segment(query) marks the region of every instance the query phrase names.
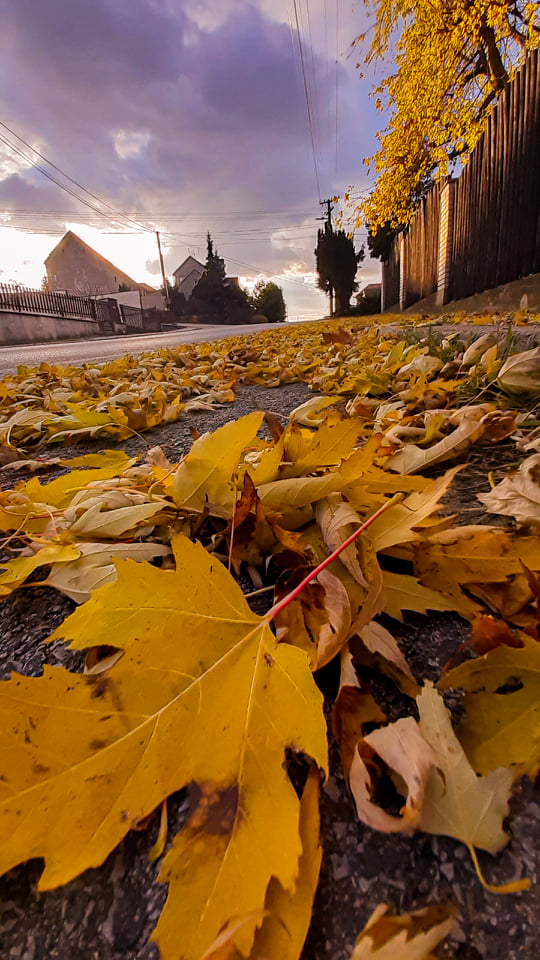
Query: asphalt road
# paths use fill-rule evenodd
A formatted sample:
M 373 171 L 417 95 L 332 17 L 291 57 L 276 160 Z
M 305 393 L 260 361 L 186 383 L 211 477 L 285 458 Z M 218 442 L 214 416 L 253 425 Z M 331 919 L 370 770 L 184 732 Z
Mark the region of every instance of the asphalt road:
M 284 324 L 250 324 L 234 326 L 220 325 L 195 326 L 169 332 L 102 338 L 0 347 L 0 377 L 15 371 L 18 365 L 36 366 L 44 362 L 52 364 L 75 365 L 90 361 L 101 362 L 128 354 L 136 355 L 148 351 L 190 343 L 210 340 L 284 326 Z

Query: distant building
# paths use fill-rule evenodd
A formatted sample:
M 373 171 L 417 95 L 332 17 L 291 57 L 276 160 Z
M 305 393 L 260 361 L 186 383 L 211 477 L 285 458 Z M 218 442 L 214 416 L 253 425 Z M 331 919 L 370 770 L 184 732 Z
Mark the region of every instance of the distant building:
M 139 289 L 133 291 L 115 292 L 111 292 L 96 295 L 95 299 L 114 299 L 119 304 L 127 306 L 140 308 L 143 310 L 156 309 L 161 310 L 166 309 L 166 302 L 165 298 L 161 292 L 149 289 L 141 289 L 143 285 L 139 285 Z
M 357 304 L 358 308 L 363 308 L 364 313 L 378 313 L 381 309 L 381 283 L 368 283 L 362 288 L 356 296 Z
M 188 299 L 197 283 L 204 272 L 205 266 L 190 255 L 183 262 L 173 273 L 175 287 Z
M 147 294 L 156 294 L 156 290 L 146 283 L 138 283 L 94 250 L 71 231 L 68 231 L 62 239 L 54 248 L 45 261 L 47 276 L 47 286 L 49 291 L 63 291 L 82 296 L 96 296 L 119 292 L 120 287 L 134 291 L 140 291 Z

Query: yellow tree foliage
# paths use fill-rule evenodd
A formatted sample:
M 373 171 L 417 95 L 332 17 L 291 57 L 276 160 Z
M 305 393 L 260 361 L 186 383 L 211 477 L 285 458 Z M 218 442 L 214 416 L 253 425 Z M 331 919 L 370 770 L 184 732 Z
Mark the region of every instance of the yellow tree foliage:
M 379 133 L 380 149 L 369 161 L 379 175 L 374 191 L 359 210 L 373 229 L 389 222 L 393 227 L 409 221 L 422 185 L 434 175 L 438 179 L 448 174 L 452 160 L 471 151 L 481 135 L 489 107 L 506 85 L 528 49 L 538 46 L 540 41 L 540 21 L 537 4 L 521 0 L 423 0 L 419 3 L 408 0 L 364 0 L 375 12 L 374 32 L 366 62 L 388 58 L 392 63 L 392 71 L 375 90 L 378 108 L 387 107 L 390 113 L 388 127 Z M 362 42 L 366 34 L 355 38 L 354 45 Z

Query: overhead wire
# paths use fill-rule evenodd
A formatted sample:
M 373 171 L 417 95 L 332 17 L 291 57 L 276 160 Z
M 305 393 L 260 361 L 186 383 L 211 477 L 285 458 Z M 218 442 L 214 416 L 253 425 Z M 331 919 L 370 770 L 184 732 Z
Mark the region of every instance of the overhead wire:
M 18 140 L 24 144 L 42 160 L 59 173 L 67 180 L 80 189 L 90 197 L 110 210 L 115 214 L 121 216 L 133 225 L 145 229 L 142 225 L 130 217 L 123 214 L 105 200 L 83 186 L 80 182 L 73 178 L 45 156 L 22 137 L 14 131 L 4 122 L 0 121 L 0 125 Z
M 339 0 L 335 0 L 336 14 L 336 51 L 335 74 L 335 171 L 336 177 L 338 170 L 338 126 L 339 104 Z
M 315 140 L 314 125 L 311 106 L 306 73 L 306 69 L 303 44 L 299 20 L 297 0 L 293 0 L 293 7 L 295 19 L 297 40 L 300 54 L 300 58 L 307 112 L 314 168 L 318 197 L 321 201 L 321 195 L 320 179 Z

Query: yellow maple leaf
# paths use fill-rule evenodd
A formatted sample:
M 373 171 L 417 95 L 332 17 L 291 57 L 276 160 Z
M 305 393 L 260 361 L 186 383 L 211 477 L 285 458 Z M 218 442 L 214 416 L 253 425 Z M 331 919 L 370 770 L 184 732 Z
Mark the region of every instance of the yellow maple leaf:
M 263 413 L 253 413 L 227 424 L 210 434 L 206 434 L 195 441 L 190 451 L 178 466 L 174 479 L 173 492 L 175 503 L 183 509 L 201 511 L 207 506 L 219 516 L 231 517 L 235 496 L 233 478 L 237 471 L 243 452 L 254 439 L 263 420 Z
M 128 560 L 117 563 L 118 581 L 101 588 L 52 637 L 67 637 L 77 650 L 112 641 L 124 655 L 103 674 L 82 676 L 48 666 L 40 679 L 18 676 L 0 684 L 0 713 L 4 739 L 0 775 L 0 871 L 37 856 L 46 862 L 39 886 L 42 891 L 67 882 L 85 869 L 100 864 L 133 824 L 147 816 L 169 795 L 188 784 L 196 784 L 191 815 L 165 859 L 160 878 L 169 882 L 169 895 L 155 935 L 164 960 L 177 959 L 179 935 L 185 960 L 198 960 L 233 917 L 253 917 L 239 928 L 233 942 L 244 954 L 249 953 L 272 876 L 291 893 L 296 882 L 301 845 L 298 833 L 299 801 L 283 766 L 286 746 L 303 751 L 325 768 L 327 747 L 321 695 L 315 687 L 305 653 L 285 644 L 278 646 L 266 619 L 254 615 L 229 573 L 200 546 L 180 536 L 175 540 L 176 572 L 169 572 Z

